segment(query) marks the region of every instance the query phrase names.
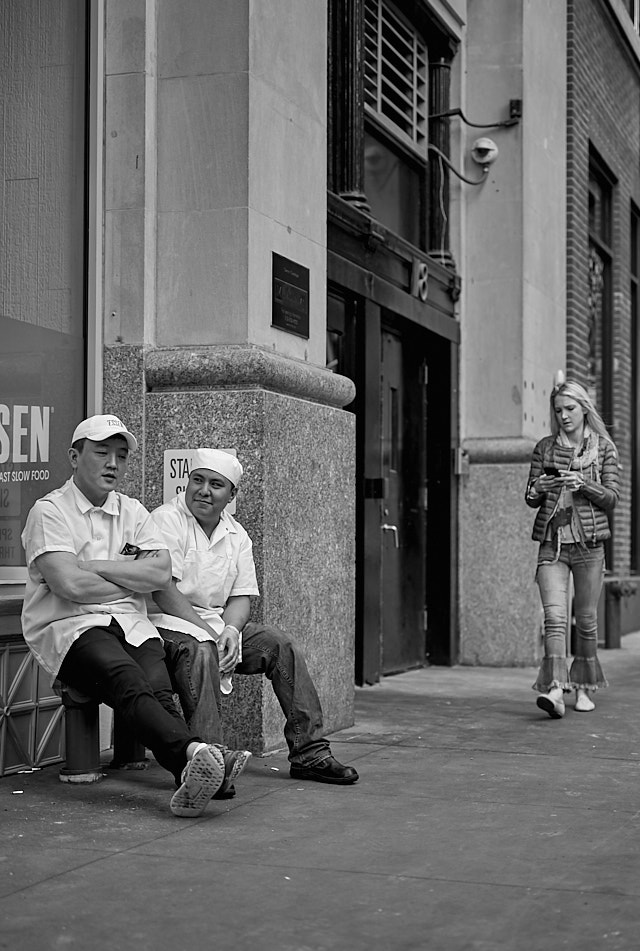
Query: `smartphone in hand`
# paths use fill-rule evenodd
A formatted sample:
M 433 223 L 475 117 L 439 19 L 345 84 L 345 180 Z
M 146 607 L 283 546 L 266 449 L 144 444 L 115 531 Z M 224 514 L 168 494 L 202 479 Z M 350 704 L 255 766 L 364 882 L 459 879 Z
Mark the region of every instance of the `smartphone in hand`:
M 556 477 L 561 477 L 561 472 L 557 467 L 553 466 L 544 466 L 543 469 L 545 475 Z

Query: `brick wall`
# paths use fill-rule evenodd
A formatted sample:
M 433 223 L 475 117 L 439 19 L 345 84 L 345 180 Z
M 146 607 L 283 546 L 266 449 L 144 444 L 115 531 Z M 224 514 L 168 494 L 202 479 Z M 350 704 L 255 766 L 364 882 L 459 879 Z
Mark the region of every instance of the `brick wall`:
M 588 340 L 588 186 L 590 149 L 596 150 L 613 180 L 612 233 L 613 268 L 612 273 L 612 414 L 607 421 L 619 451 L 622 467 L 622 493 L 614 518 L 615 545 L 612 569 L 617 573 L 628 573 L 630 560 L 631 504 L 631 341 L 629 221 L 631 200 L 640 205 L 640 65 L 627 45 L 620 28 L 603 0 L 568 0 L 568 32 L 567 251 L 567 375 L 585 382 L 587 374 Z

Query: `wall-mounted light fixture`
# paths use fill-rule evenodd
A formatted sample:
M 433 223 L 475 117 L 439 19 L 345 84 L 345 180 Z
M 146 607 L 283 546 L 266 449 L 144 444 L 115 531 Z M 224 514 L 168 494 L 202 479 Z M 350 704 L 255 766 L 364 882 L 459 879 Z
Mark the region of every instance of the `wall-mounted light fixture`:
M 498 147 L 492 139 L 486 137 L 482 137 L 475 140 L 471 149 L 471 156 L 474 162 L 485 167 L 490 165 L 497 159 L 499 152 Z
M 498 147 L 494 141 L 486 137 L 480 137 L 474 141 L 471 150 L 471 156 L 474 162 L 482 167 L 482 177 L 477 180 L 468 178 L 455 168 L 449 159 L 441 149 L 429 143 L 427 148 L 437 154 L 447 167 L 460 179 L 470 185 L 481 185 L 485 180 L 489 171 L 489 166 L 497 159 L 499 152 Z M 449 118 L 457 116 L 470 127 L 486 129 L 493 128 L 507 128 L 518 124 L 522 116 L 522 100 L 511 99 L 509 103 L 509 117 L 505 120 L 489 123 L 475 123 L 468 120 L 460 108 L 455 108 L 442 113 L 428 116 L 430 120 L 435 120 Z

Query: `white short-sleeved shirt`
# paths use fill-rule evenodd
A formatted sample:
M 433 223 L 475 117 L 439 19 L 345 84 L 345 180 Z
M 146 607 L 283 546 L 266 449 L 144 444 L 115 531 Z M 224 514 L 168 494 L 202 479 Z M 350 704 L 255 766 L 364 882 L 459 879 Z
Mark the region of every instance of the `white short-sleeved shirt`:
M 183 493 L 154 510 L 151 515 L 169 550 L 172 563 L 172 574 L 177 583 L 177 587 L 207 624 L 219 635 L 224 629 L 222 614 L 229 598 L 243 595 L 254 596 L 259 594 L 252 551 L 252 543 L 245 529 L 233 517 L 223 510 L 218 524 L 209 538 L 187 507 Z M 202 641 L 212 639 L 207 632 L 186 620 L 163 614 L 151 614 L 150 618 L 156 626 L 188 633 Z
M 129 543 L 144 551 L 163 550 L 167 548 L 148 512 L 140 502 L 125 495 L 111 491 L 102 507 L 95 507 L 77 487 L 72 478 L 62 486 L 37 501 L 29 512 L 22 537 L 28 568 L 28 577 L 22 614 L 22 624 L 24 639 L 40 664 L 55 678 L 71 645 L 85 631 L 92 627 L 108 626 L 114 618 L 122 628 L 127 641 L 135 647 L 159 634 L 148 619 L 144 595 L 133 592 L 124 598 L 106 603 L 83 604 L 62 598 L 50 590 L 37 566 L 37 556 L 49 552 L 70 552 L 82 560 L 104 559 L 111 560 L 128 560 L 133 556 L 121 554 L 123 547 Z

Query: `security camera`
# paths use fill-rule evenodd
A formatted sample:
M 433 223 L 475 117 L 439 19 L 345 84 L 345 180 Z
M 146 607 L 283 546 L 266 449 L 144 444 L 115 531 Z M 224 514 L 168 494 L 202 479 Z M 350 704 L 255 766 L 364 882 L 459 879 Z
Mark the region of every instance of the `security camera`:
M 474 141 L 471 150 L 471 157 L 479 165 L 487 166 L 493 163 L 496 159 L 498 155 L 498 148 L 494 141 L 489 138 L 481 137 Z

